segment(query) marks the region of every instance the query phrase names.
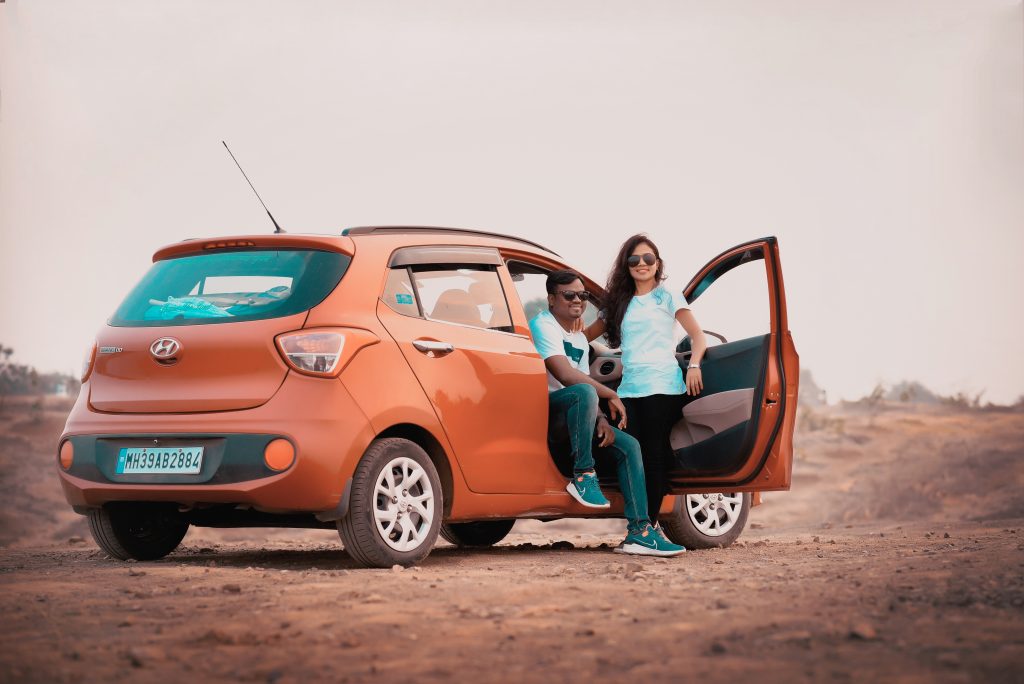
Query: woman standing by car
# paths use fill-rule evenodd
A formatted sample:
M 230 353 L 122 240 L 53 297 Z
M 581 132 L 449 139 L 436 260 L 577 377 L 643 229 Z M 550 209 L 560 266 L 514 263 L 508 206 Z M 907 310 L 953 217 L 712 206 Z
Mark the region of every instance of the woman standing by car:
M 665 472 L 672 456 L 669 436 L 673 425 L 678 421 L 687 398 L 696 396 L 704 389 L 700 363 L 706 349 L 706 337 L 684 298 L 665 286 L 664 266 L 656 245 L 642 233 L 627 239 L 620 248 L 607 282 L 604 308 L 600 318 L 585 331 L 589 341 L 605 333 L 611 347 L 622 349 L 623 375 L 617 392 L 626 408 L 627 418 L 626 431 L 640 442 L 645 469 L 649 515 L 652 522 L 657 522 L 662 500 L 669 489 Z M 675 356 L 675 322 L 680 323 L 692 340 L 692 352 L 685 378 Z

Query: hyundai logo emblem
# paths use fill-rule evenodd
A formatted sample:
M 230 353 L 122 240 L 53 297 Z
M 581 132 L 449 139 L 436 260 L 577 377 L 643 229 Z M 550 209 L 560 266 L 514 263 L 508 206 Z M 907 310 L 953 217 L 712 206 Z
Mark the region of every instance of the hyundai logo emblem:
M 150 351 L 151 355 L 158 361 L 167 361 L 173 359 L 178 356 L 182 348 L 182 344 L 176 339 L 169 337 L 164 337 L 158 339 L 151 344 Z

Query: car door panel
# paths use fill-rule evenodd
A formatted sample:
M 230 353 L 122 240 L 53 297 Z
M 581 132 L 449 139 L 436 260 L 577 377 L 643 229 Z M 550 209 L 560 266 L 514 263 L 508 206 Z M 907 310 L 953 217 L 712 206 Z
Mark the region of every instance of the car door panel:
M 381 300 L 378 305 L 378 318 L 397 343 L 432 406 L 446 434 L 469 490 L 480 493 L 543 493 L 549 485 L 545 477 L 554 470 L 546 453 L 547 395 L 545 367 L 528 336 L 488 327 L 467 291 L 446 288 L 445 280 L 437 280 L 430 307 L 421 306 L 421 290 L 417 284 L 415 304 L 411 293 L 395 307 Z M 510 282 L 500 267 L 488 295 L 500 298 L 503 304 Z M 425 268 L 434 275 L 459 274 L 458 265 L 433 270 L 428 261 L 414 263 L 414 268 Z M 404 261 L 436 256 L 434 251 L 454 252 L 449 246 L 424 254 L 407 249 L 400 256 Z M 475 257 L 485 261 L 486 253 Z M 462 259 L 474 256 L 460 253 Z

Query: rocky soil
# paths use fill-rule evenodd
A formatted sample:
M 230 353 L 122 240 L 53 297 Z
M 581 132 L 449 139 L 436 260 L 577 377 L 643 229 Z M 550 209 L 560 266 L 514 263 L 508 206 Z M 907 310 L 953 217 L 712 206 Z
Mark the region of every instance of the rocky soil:
M 506 540 L 491 550 L 460 550 L 441 542 L 420 568 L 366 571 L 353 566 L 333 532 L 290 530 L 192 530 L 176 553 L 159 562 L 121 563 L 97 551 L 82 520 L 64 504 L 53 469 L 54 447 L 66 405 L 23 403 L 0 413 L 0 490 L 6 503 L 0 515 L 0 681 L 96 681 L 421 682 L 457 680 L 534 682 L 711 680 L 901 682 L 1022 682 L 1024 674 L 1024 414 L 903 406 L 806 409 L 801 413 L 792 492 L 766 495 L 738 543 L 727 549 L 690 552 L 677 559 L 638 559 L 610 553 L 623 532 L 620 521 L 520 522 Z

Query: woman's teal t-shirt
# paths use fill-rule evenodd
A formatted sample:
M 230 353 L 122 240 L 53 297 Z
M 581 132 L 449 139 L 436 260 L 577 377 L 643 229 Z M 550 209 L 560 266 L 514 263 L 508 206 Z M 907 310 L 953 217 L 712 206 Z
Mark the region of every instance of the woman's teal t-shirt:
M 621 327 L 623 377 L 617 392 L 620 397 L 639 397 L 657 394 L 679 395 L 685 391 L 683 374 L 675 356 L 675 315 L 678 310 L 691 308 L 681 294 L 675 294 L 662 284 L 649 293 L 633 297 L 625 312 Z

